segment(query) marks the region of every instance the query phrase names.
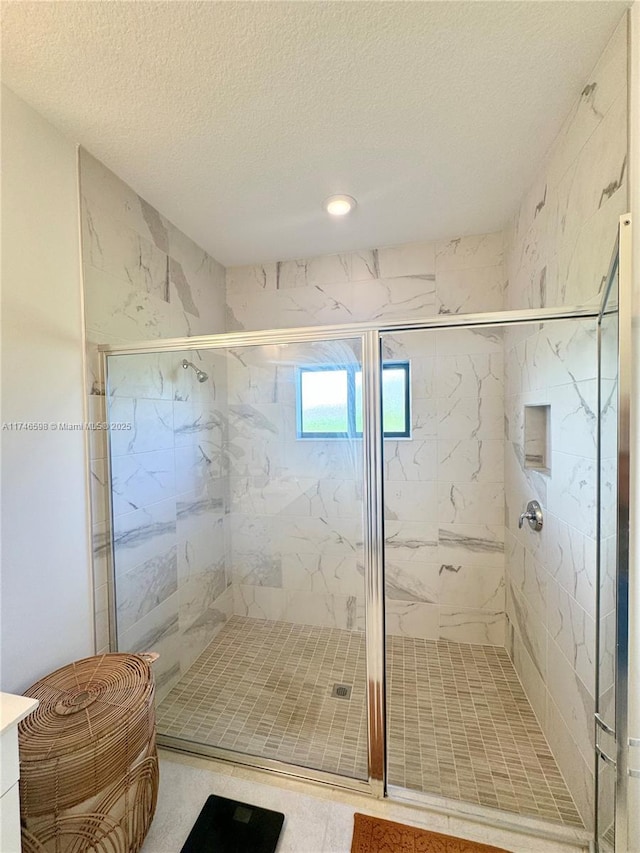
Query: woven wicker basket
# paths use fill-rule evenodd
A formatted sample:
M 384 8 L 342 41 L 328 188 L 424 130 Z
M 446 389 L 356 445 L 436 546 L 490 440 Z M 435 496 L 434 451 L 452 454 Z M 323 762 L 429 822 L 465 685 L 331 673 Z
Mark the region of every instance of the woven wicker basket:
M 24 853 L 136 853 L 142 845 L 155 811 L 158 787 L 158 764 L 155 738 L 154 683 L 150 665 L 144 657 L 130 654 L 108 654 L 81 660 L 55 671 L 29 688 L 25 694 L 40 699 L 38 710 L 19 724 L 22 843 Z

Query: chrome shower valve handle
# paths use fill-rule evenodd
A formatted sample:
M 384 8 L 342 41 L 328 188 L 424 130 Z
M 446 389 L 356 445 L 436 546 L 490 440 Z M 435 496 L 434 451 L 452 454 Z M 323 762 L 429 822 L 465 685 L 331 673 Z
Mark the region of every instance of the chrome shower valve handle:
M 525 520 L 527 520 L 532 530 L 537 531 L 541 530 L 543 526 L 543 517 L 542 508 L 537 500 L 531 500 L 527 505 L 526 511 L 522 513 L 519 518 L 518 525 L 519 529 L 522 529 Z

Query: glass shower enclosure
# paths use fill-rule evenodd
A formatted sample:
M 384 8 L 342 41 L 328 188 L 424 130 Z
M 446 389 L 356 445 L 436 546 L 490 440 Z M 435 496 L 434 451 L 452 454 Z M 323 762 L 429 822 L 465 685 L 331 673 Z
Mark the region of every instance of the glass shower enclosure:
M 507 721 L 510 707 L 532 716 L 525 748 L 539 751 L 546 737 L 536 728 L 536 679 L 551 693 L 562 671 L 548 673 L 538 657 L 537 631 L 551 633 L 548 602 L 536 597 L 536 570 L 547 559 L 542 538 L 518 522 L 524 499 L 537 497 L 557 535 L 573 525 L 599 561 L 598 665 L 575 661 L 576 673 L 598 698 L 598 830 L 602 850 L 614 821 L 616 771 L 601 735 L 622 730 L 625 688 L 620 686 L 624 508 L 619 509 L 620 420 L 629 416 L 611 401 L 625 398 L 617 367 L 624 336 L 613 309 L 533 309 L 492 315 L 448 315 L 396 323 L 246 332 L 102 348 L 109 431 L 111 549 L 110 620 L 112 650 L 159 653 L 156 665 L 159 742 L 168 746 L 382 795 L 436 796 L 579 827 L 589 822 L 564 794 L 549 808 L 543 792 L 535 809 L 508 776 L 519 734 L 508 726 L 502 731 L 490 713 L 497 706 Z M 583 519 L 569 484 L 575 471 L 600 471 L 584 488 L 592 491 Z M 593 422 L 576 419 L 566 400 L 573 389 L 585 404 L 584 394 L 598 393 Z M 582 753 L 593 751 L 593 714 L 586 724 Z M 522 754 L 522 781 L 531 787 L 529 753 Z M 530 659 L 531 691 L 521 695 Z M 505 741 L 516 743 L 495 762 Z M 618 507 L 617 522 L 606 509 Z

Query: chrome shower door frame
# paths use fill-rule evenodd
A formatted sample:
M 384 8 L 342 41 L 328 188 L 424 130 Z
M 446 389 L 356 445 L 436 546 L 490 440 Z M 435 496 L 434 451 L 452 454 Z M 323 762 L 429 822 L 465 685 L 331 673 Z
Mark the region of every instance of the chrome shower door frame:
M 367 327 L 334 326 L 246 333 L 227 333 L 219 335 L 146 342 L 123 347 L 101 345 L 101 378 L 106 395 L 105 416 L 108 422 L 108 405 L 109 357 L 162 352 L 182 352 L 273 345 L 345 340 L 358 341 L 361 347 L 362 378 L 363 431 L 361 444 L 363 500 L 363 554 L 365 573 L 366 705 L 368 732 L 368 777 L 366 781 L 199 743 L 188 744 L 180 738 L 158 735 L 158 742 L 161 746 L 243 764 L 292 776 L 343 787 L 381 797 L 385 796 L 385 725 L 384 578 L 382 564 L 382 543 L 384 539 L 382 523 L 382 424 L 380 338 L 378 331 Z M 107 551 L 108 575 L 110 648 L 115 651 L 118 647 L 113 504 L 112 500 L 111 433 L 107 430 L 107 460 L 109 547 Z
M 626 851 L 628 847 L 629 821 L 628 796 L 630 775 L 636 773 L 629 768 L 629 749 L 632 744 L 629 738 L 629 605 L 631 465 L 632 324 L 632 225 L 630 213 L 620 217 L 618 237 L 601 302 L 598 323 L 598 418 L 597 473 L 598 537 L 596 595 L 596 674 L 594 830 L 596 850 L 600 851 L 601 830 L 599 816 L 600 770 L 603 762 L 615 768 L 614 809 L 614 842 L 616 850 Z M 599 700 L 600 635 L 601 557 L 601 451 L 602 445 L 601 422 L 601 378 L 602 322 L 605 317 L 617 315 L 617 425 L 616 517 L 615 632 L 615 694 L 614 729 L 607 725 L 600 715 Z M 615 758 L 600 747 L 598 742 L 601 731 L 614 738 L 616 753 Z M 613 310 L 607 308 L 616 274 L 618 285 L 617 307 Z
M 348 339 L 360 341 L 362 346 L 363 466 L 366 655 L 367 673 L 368 780 L 361 780 L 197 743 L 188 743 L 175 737 L 159 736 L 158 743 L 168 748 L 211 757 L 295 777 L 333 785 L 382 797 L 387 794 L 387 736 L 385 667 L 385 611 L 383 486 L 384 479 L 381 376 L 382 368 L 381 345 L 382 335 L 400 331 L 463 328 L 504 327 L 534 322 L 543 323 L 558 320 L 598 319 L 598 308 L 573 306 L 558 308 L 530 309 L 474 314 L 441 315 L 417 320 L 410 318 L 382 323 L 363 323 L 232 333 L 137 342 L 126 345 L 100 345 L 102 376 L 108 394 L 108 356 L 202 350 Z M 109 489 L 108 499 L 109 539 L 108 560 L 109 582 L 109 616 L 111 649 L 116 650 L 118 645 L 114 588 L 113 508 Z M 111 459 L 110 434 L 107 430 L 107 478 L 111 485 Z M 490 822 L 489 817 L 475 818 Z

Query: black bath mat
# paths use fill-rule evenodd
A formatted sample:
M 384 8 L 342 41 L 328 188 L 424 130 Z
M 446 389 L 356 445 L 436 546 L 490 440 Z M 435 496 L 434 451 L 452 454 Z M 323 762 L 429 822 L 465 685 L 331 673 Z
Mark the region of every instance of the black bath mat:
M 284 814 L 221 797 L 210 795 L 206 802 L 180 853 L 275 853 L 284 820 Z

